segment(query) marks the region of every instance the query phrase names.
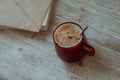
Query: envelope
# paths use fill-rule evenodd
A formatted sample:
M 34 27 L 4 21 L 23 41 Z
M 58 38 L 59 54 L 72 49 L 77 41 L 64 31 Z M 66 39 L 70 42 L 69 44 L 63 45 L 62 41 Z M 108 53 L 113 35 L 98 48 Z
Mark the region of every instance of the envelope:
M 50 8 L 52 1 L 53 0 L 1 0 L 0 3 L 0 25 L 1 25 L 5 28 L 17 29 L 26 30 L 30 31 L 39 32 L 39 29 L 40 31 L 42 24 L 43 26 L 43 24 L 45 20 L 47 24 L 48 21 L 47 20 L 49 17 L 46 18 L 47 15 L 50 14 Z

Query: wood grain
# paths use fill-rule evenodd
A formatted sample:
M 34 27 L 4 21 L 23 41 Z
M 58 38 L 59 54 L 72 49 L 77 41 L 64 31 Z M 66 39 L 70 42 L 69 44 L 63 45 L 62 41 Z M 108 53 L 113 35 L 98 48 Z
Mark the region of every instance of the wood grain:
M 50 22 L 50 26 L 48 30 L 46 31 L 40 31 L 39 33 L 35 33 L 18 30 L 0 30 L 0 79 L 7 80 L 119 80 L 120 78 L 120 25 L 119 27 L 120 21 L 120 11 L 119 9 L 120 5 L 120 1 L 118 0 L 70 0 L 56 0 L 54 3 L 54 8 L 53 8 Z M 53 32 L 56 27 L 56 26 L 65 21 L 73 21 L 79 24 L 83 27 L 87 24 L 88 28 L 85 34 L 88 40 L 89 44 L 93 46 L 95 48 L 96 52 L 95 56 L 91 57 L 90 56 L 86 56 L 81 60 L 77 62 L 73 63 L 68 63 L 64 62 L 57 57 L 54 47 L 53 40 Z

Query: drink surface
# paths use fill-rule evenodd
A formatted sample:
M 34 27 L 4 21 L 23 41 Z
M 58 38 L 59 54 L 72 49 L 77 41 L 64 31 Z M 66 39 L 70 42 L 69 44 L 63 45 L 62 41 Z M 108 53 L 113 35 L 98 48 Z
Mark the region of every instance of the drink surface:
M 81 41 L 82 37 L 81 35 L 80 37 L 80 34 L 82 31 L 80 27 L 78 25 L 70 23 L 65 23 L 67 24 L 63 24 L 58 27 L 54 33 L 54 39 L 57 44 L 62 47 L 67 48 L 72 47 L 76 45 Z

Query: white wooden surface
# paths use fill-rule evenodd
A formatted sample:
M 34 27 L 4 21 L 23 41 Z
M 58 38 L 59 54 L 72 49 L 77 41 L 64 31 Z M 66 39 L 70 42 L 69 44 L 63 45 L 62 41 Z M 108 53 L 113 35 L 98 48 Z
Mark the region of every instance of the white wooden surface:
M 0 30 L 0 80 L 120 80 L 120 8 L 120 1 L 118 0 L 60 0 L 56 0 L 54 3 L 54 8 L 52 12 L 49 30 L 36 33 L 29 32 L 16 30 Z M 76 22 L 82 26 L 87 25 L 89 26 L 88 31 L 87 29 L 86 36 L 87 37 L 89 44 L 90 44 L 95 47 L 96 53 L 94 57 L 86 56 L 81 60 L 77 62 L 73 63 L 66 63 L 60 60 L 57 56 L 54 47 L 52 36 L 53 32 L 56 27 L 56 26 L 65 21 L 72 21 Z

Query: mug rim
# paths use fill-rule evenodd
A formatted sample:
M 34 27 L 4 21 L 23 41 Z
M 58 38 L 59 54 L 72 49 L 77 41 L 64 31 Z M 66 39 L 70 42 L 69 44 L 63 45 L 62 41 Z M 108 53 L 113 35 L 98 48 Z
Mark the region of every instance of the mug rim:
M 73 46 L 69 47 L 63 47 L 57 44 L 57 43 L 54 38 L 54 34 L 57 29 L 62 25 L 64 24 L 71 23 L 76 25 L 82 30 L 83 30 L 81 26 L 78 24 L 74 22 L 64 22 L 60 24 L 55 28 L 55 29 L 53 33 L 53 40 L 56 45 L 63 49 L 68 49 L 75 48 L 79 46 L 84 42 L 82 42 L 83 40 L 83 34 L 82 37 L 81 41 L 77 44 Z

